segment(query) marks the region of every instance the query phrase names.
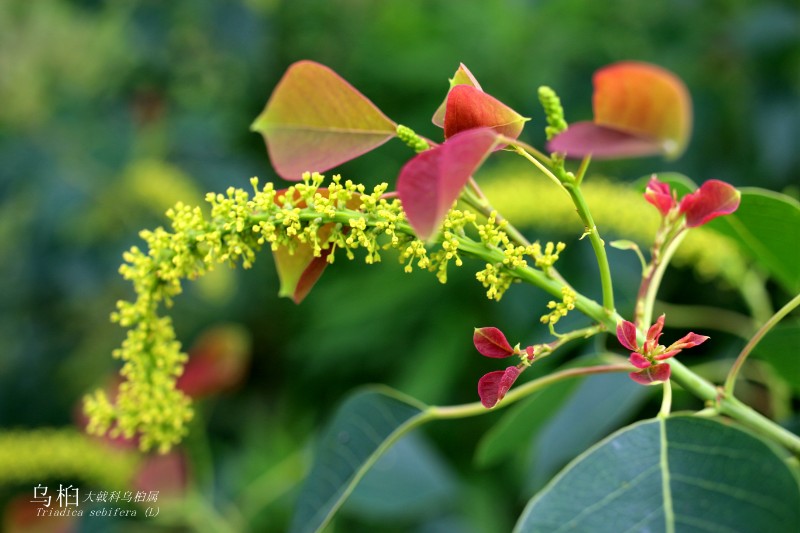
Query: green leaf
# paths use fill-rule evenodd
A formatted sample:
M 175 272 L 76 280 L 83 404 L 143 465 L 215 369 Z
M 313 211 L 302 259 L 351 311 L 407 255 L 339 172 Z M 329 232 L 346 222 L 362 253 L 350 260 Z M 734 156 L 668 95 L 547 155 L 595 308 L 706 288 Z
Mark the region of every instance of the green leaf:
M 457 495 L 457 486 L 455 478 L 441 455 L 418 430 L 404 436 L 376 461 L 355 488 L 342 509 L 342 512 L 370 520 L 412 520 L 416 517 L 430 514 L 454 501 Z
M 774 368 L 777 374 L 788 382 L 796 394 L 800 395 L 800 354 L 798 354 L 798 346 L 800 346 L 800 322 L 777 325 L 756 345 L 752 354 L 770 363 Z
M 592 447 L 566 467 L 555 479 L 529 502 L 515 529 L 515 533 L 582 531 L 618 533 L 624 531 L 676 532 L 699 531 L 727 532 L 774 531 L 800 531 L 800 487 L 796 476 L 769 445 L 749 433 L 713 420 L 680 416 L 644 421 L 625 428 Z
M 796 294 L 800 289 L 800 271 L 797 267 L 800 236 L 800 203 L 788 196 L 774 192 L 756 188 L 743 188 L 740 206 L 735 213 L 716 219 L 707 225 L 714 230 L 731 237 L 738 243 L 742 251 L 768 272 L 781 286 L 791 294 Z
M 538 490 L 558 471 L 568 462 L 599 440 L 629 421 L 632 415 L 654 390 L 633 382 L 627 374 L 603 374 L 585 378 L 576 390 L 540 431 L 530 449 L 529 474 L 525 487 L 529 495 Z
M 311 470 L 301 489 L 290 529 L 291 533 L 317 532 L 324 528 L 366 472 L 388 448 L 404 434 L 426 420 L 424 416 L 426 406 L 387 388 L 373 387 L 354 393 L 342 404 L 319 442 Z
M 388 118 L 368 99 L 328 67 L 311 61 L 300 61 L 290 66 L 276 87 L 263 111 L 251 126 L 251 130 L 260 132 L 264 136 L 273 166 L 280 176 L 291 181 L 299 181 L 305 171 L 323 172 L 378 147 L 396 135 L 396 124 Z

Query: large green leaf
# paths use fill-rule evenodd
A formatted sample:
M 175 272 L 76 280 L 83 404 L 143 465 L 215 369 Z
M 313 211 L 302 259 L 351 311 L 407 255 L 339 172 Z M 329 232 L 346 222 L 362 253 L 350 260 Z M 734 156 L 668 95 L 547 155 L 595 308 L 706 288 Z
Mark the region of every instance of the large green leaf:
M 800 485 L 794 474 L 770 446 L 745 431 L 708 419 L 677 416 L 670 418 L 644 421 L 625 428 L 597 444 L 575 460 L 530 501 L 517 524 L 514 533 L 575 531 L 608 532 L 779 532 L 800 531 Z
M 363 390 L 352 395 L 342 404 L 319 442 L 312 468 L 301 489 L 290 529 L 291 533 L 319 532 L 328 523 L 358 482 L 383 452 L 387 449 L 401 436 L 422 421 L 426 406 L 389 389 L 376 387 Z
M 735 213 L 717 219 L 708 224 L 710 228 L 734 238 L 744 252 L 763 268 L 792 295 L 800 291 L 800 276 L 798 244 L 800 240 L 800 204 L 789 196 L 766 190 L 755 188 L 743 188 L 740 206 Z

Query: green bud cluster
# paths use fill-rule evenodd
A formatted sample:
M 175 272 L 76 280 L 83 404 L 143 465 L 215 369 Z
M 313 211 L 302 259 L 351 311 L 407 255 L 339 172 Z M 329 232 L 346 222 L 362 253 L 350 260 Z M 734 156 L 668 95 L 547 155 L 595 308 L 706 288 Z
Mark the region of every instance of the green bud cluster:
M 545 130 L 547 140 L 550 140 L 558 134 L 566 130 L 568 126 L 564 118 L 564 112 L 559 98 L 553 89 L 547 86 L 541 86 L 538 90 L 538 95 L 540 102 L 544 109 L 546 120 L 548 125 Z
M 396 131 L 398 138 L 418 153 L 429 149 L 430 147 L 428 142 L 417 134 L 409 127 L 402 125 L 397 125 Z

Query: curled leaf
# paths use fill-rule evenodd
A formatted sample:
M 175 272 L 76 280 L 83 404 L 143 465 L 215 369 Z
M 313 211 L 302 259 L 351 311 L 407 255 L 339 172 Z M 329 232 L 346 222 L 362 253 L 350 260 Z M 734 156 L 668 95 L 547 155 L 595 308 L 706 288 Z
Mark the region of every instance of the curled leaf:
M 635 325 L 629 321 L 622 321 L 618 323 L 616 332 L 619 342 L 626 348 L 633 351 L 638 351 L 639 349 L 637 338 L 637 330 Z
M 449 92 L 446 103 L 446 111 L 444 121 L 444 134 L 446 139 L 461 132 L 471 129 L 488 127 L 494 129 L 497 133 L 513 139 L 517 138 L 521 132 L 527 119 L 495 98 L 476 88 L 468 85 L 458 85 Z
M 264 109 L 251 126 L 251 130 L 263 133 L 274 169 L 282 178 L 292 181 L 299 181 L 305 171 L 325 171 L 380 146 L 396 134 L 396 124 L 384 115 L 374 104 L 331 69 L 318 63 L 305 60 L 291 65 L 275 88 Z
M 458 85 L 468 85 L 474 87 L 479 90 L 482 90 L 480 85 L 465 64 L 461 63 L 455 73 L 453 77 L 449 80 L 450 86 L 449 90 Z M 437 126 L 443 128 L 446 109 L 447 98 L 446 96 L 432 118 L 432 122 Z
M 442 144 L 434 148 L 420 153 L 408 162 L 401 170 L 397 184 L 397 191 L 410 224 L 420 239 L 429 240 L 433 237 L 452 205 L 471 176 L 500 142 L 496 132 L 488 128 L 479 128 L 465 131 L 452 137 Z
M 666 216 L 677 204 L 669 185 L 660 181 L 654 174 L 648 183 L 644 196 L 646 200 L 658 209 L 662 216 Z
M 497 371 L 491 372 L 485 375 L 479 380 L 478 387 L 478 391 L 482 404 L 487 408 L 492 408 L 503 398 L 516 380 L 520 373 L 520 369 L 515 366 L 510 366 L 503 371 Z
M 507 340 L 505 336 L 498 328 L 492 327 L 484 327 L 482 328 L 475 328 L 473 338 L 474 344 L 479 353 L 487 357 L 496 358 L 506 358 L 516 353 Z
M 731 185 L 719 180 L 708 180 L 698 190 L 685 196 L 680 203 L 680 211 L 685 214 L 687 227 L 696 227 L 702 225 L 719 216 L 730 214 L 738 209 L 742 193 Z

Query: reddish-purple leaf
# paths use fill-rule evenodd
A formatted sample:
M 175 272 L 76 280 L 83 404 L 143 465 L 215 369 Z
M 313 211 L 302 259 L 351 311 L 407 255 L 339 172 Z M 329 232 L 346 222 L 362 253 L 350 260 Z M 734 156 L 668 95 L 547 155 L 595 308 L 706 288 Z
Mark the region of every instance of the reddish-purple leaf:
M 668 363 L 661 363 L 663 364 L 654 365 L 639 371 L 630 373 L 629 376 L 635 381 L 643 385 L 654 385 L 668 380 L 670 376 L 671 370 Z
M 642 355 L 636 352 L 630 354 L 629 362 L 634 366 L 641 369 L 651 366 L 650 361 Z
M 649 181 L 644 195 L 646 200 L 658 209 L 662 216 L 666 216 L 677 204 L 677 203 L 668 184 L 659 181 L 654 174 Z
M 570 125 L 567 130 L 554 137 L 547 145 L 549 151 L 562 153 L 571 158 L 582 158 L 590 155 L 595 159 L 610 159 L 653 155 L 661 153 L 661 146 L 658 141 L 596 124 L 592 122 L 578 122 Z
M 698 190 L 685 196 L 680 202 L 680 211 L 686 215 L 686 226 L 691 227 L 696 227 L 704 224 L 716 217 L 733 213 L 739 207 L 741 192 L 729 184 L 719 180 L 708 180 Z
M 410 224 L 419 238 L 423 240 L 430 240 L 435 234 L 439 226 L 471 176 L 499 143 L 497 133 L 487 127 L 466 131 L 454 136 L 435 148 L 422 152 L 409 161 L 402 169 L 398 178 L 397 191 Z
M 396 134 L 396 124 L 384 115 L 374 104 L 328 67 L 311 61 L 300 61 L 290 66 L 274 90 L 264 110 L 250 128 L 263 134 L 273 166 L 278 174 L 286 180 L 299 181 L 304 171 L 322 172 L 378 147 Z
M 668 350 L 679 350 L 688 349 L 697 346 L 701 344 L 711 337 L 700 335 L 691 332 L 671 345 L 669 346 Z
M 449 80 L 450 85 L 449 90 L 458 85 L 468 85 L 474 87 L 479 90 L 482 90 L 480 85 L 473 75 L 465 65 L 462 62 L 451 80 Z M 447 98 L 446 96 L 432 118 L 432 122 L 438 127 L 443 128 L 446 109 Z
M 242 328 L 228 325 L 216 327 L 206 331 L 200 336 L 189 351 L 189 358 L 181 375 L 177 378 L 176 387 L 192 398 L 198 398 L 233 388 L 241 382 L 245 375 L 250 357 L 250 338 Z
M 516 139 L 521 132 L 527 119 L 493 97 L 476 88 L 469 85 L 459 85 L 452 88 L 447 96 L 444 124 L 444 134 L 446 139 L 466 130 L 488 127 L 509 138 Z
M 626 348 L 632 351 L 636 351 L 639 349 L 637 339 L 637 330 L 635 325 L 631 322 L 624 320 L 618 323 L 616 332 L 619 342 Z
M 482 404 L 487 408 L 492 408 L 501 400 L 502 400 L 521 372 L 520 369 L 514 366 L 510 366 L 503 371 L 496 371 L 488 373 L 481 378 L 478 383 L 478 392 Z
M 507 340 L 505 336 L 498 328 L 492 327 L 484 327 L 482 328 L 475 328 L 473 337 L 473 341 L 476 348 L 483 356 L 494 358 L 506 358 L 516 353 Z

